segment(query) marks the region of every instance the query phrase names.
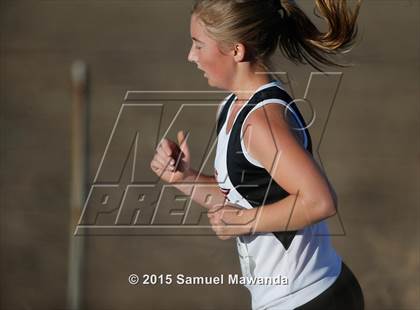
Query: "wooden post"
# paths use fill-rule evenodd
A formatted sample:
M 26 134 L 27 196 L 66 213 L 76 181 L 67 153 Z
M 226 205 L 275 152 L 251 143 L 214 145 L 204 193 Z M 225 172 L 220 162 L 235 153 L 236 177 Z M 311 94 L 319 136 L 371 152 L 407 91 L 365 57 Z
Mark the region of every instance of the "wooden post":
M 89 111 L 88 76 L 87 67 L 85 63 L 81 61 L 75 61 L 72 65 L 71 70 L 72 92 L 71 129 L 71 170 L 70 193 L 69 253 L 68 268 L 67 305 L 69 310 L 78 310 L 82 309 L 83 275 L 85 244 L 83 237 L 74 235 L 75 228 L 78 223 L 88 190 L 89 147 L 88 143 L 89 139 Z

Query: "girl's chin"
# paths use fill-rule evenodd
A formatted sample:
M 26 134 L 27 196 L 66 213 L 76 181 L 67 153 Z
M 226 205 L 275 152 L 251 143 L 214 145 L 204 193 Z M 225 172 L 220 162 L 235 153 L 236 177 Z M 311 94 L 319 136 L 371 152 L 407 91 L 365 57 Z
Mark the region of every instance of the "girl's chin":
M 207 79 L 208 84 L 210 85 L 210 80 L 206 73 L 204 73 L 204 78 Z

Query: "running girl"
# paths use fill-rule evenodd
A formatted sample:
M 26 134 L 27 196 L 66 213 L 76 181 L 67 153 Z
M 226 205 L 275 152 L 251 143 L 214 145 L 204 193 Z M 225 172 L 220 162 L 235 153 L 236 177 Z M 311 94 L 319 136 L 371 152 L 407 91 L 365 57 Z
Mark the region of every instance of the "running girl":
M 208 213 L 213 229 L 220 239 L 236 238 L 243 277 L 266 277 L 287 276 L 288 285 L 246 285 L 252 295 L 252 309 L 283 309 L 356 310 L 363 309 L 363 295 L 356 278 L 331 245 L 325 219 L 334 215 L 337 207 L 336 195 L 326 176 L 313 159 L 311 137 L 302 116 L 280 81 L 274 80 L 269 73 L 271 67 L 270 58 L 277 48 L 290 60 L 296 63 L 307 63 L 320 71 L 319 65 L 338 65 L 329 56 L 347 51 L 354 41 L 356 33 L 356 20 L 360 6 L 358 1 L 354 11 L 349 9 L 345 0 L 315 0 L 317 15 L 325 19 L 328 29 L 322 33 L 299 7 L 296 1 L 264 0 L 198 0 L 193 6 L 191 18 L 191 35 L 193 43 L 188 58 L 202 70 L 210 86 L 231 91 L 217 110 L 218 134 L 214 177 L 200 174 L 190 166 L 190 154 L 186 136 L 182 131 L 178 133 L 178 144 L 168 139 L 162 140 L 151 163 L 151 169 L 165 181 L 172 183 L 199 203 L 208 208 L 210 194 L 212 205 Z M 219 188 L 193 188 L 196 183 L 217 183 Z

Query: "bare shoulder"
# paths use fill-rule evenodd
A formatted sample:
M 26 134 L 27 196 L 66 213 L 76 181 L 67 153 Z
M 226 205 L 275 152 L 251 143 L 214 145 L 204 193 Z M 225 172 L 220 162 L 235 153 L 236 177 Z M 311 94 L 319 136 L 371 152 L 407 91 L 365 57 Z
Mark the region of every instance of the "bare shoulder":
M 268 103 L 254 110 L 247 118 L 244 124 L 244 139 L 249 139 L 251 135 L 258 139 L 263 139 L 264 143 L 274 143 L 280 139 L 284 142 L 286 142 L 290 139 L 295 140 L 292 142 L 297 142 L 304 146 L 304 138 L 302 130 L 293 130 L 300 127 L 300 126 L 290 112 L 286 110 L 286 106 L 278 103 Z
M 280 152 L 284 155 L 287 153 L 292 157 L 304 150 L 303 141 L 297 136 L 296 132 L 291 127 L 289 122 L 286 118 L 287 112 L 285 114 L 286 106 L 276 103 L 268 103 L 263 106 L 254 110 L 248 117 L 243 125 L 243 141 L 247 152 L 266 167 L 271 165 Z

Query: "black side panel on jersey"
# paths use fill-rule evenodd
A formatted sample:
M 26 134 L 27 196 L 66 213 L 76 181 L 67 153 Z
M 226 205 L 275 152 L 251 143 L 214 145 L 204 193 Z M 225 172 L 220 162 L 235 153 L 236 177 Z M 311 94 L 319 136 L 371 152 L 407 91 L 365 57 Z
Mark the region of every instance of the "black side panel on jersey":
M 286 197 L 290 194 L 276 183 L 272 178 L 269 172 L 265 169 L 254 165 L 247 160 L 242 151 L 241 142 L 241 128 L 246 117 L 255 105 L 264 100 L 269 99 L 280 99 L 288 103 L 290 108 L 294 111 L 305 128 L 306 126 L 305 121 L 294 103 L 292 103 L 292 98 L 283 90 L 276 86 L 272 86 L 255 93 L 241 110 L 231 130 L 228 146 L 227 155 L 227 165 L 229 177 L 233 185 L 242 196 L 254 207 L 259 207 L 264 205 L 273 203 Z M 282 244 L 287 251 L 296 233 L 296 231 L 281 232 L 272 232 Z M 312 155 L 312 147 L 309 132 L 305 129 L 306 136 L 308 139 L 307 149 Z M 224 117 L 226 122 L 227 109 Z
M 234 94 L 233 96 L 232 94 L 224 105 L 221 111 L 217 120 L 217 135 L 218 135 L 226 120 L 229 109 L 235 98 Z

